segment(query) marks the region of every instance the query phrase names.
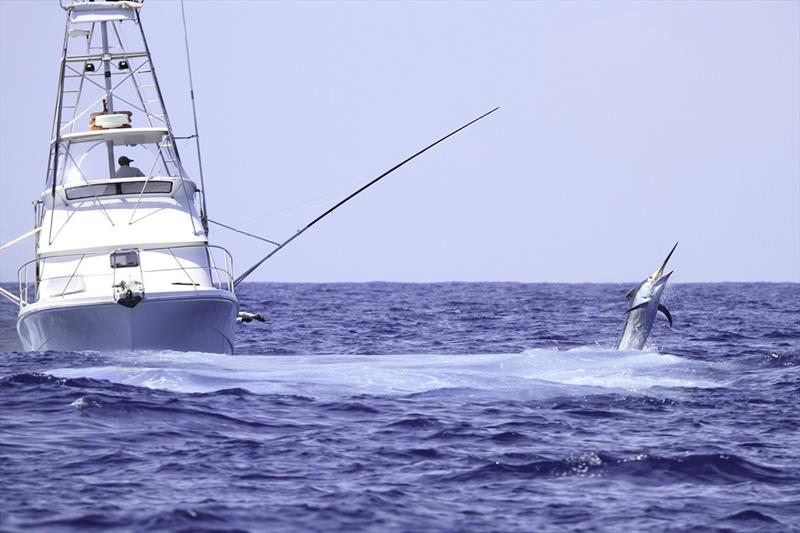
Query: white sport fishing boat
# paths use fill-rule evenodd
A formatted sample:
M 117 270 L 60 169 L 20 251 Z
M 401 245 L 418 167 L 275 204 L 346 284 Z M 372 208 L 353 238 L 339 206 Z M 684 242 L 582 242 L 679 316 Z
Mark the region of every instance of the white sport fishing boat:
M 234 291 L 231 256 L 225 249 L 209 244 L 204 190 L 188 177 L 180 158 L 140 18 L 141 1 L 79 1 L 63 4 L 67 19 L 45 189 L 36 202 L 35 258 L 19 270 L 20 297 L 1 291 L 19 305 L 18 332 L 25 350 L 118 350 L 159 349 L 233 353 L 233 330 L 239 307 Z
M 237 322 L 264 321 L 262 315 L 240 312 L 234 289 L 268 259 L 342 205 L 420 155 L 497 110 L 491 110 L 452 131 L 381 174 L 322 213 L 283 242 L 275 242 L 208 219 L 206 207 L 196 121 L 195 129 L 200 187 L 187 176 L 178 151 L 140 19 L 143 1 L 92 1 L 62 0 L 67 19 L 45 189 L 35 203 L 36 225 L 32 231 L 0 247 L 0 251 L 28 236 L 35 236 L 35 258 L 19 269 L 19 297 L 0 287 L 0 294 L 19 305 L 17 330 L 25 350 L 167 350 L 233 353 L 233 327 Z M 275 247 L 263 258 L 234 279 L 230 254 L 223 248 L 208 243 L 208 226 L 210 222 L 267 242 Z

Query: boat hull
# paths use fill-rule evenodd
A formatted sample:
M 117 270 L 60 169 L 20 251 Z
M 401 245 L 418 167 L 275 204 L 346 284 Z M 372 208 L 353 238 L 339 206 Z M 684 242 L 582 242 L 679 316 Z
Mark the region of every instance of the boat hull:
M 147 297 L 133 308 L 109 302 L 45 306 L 22 311 L 17 322 L 18 333 L 26 351 L 44 351 L 48 350 L 71 351 L 165 350 L 233 353 L 233 329 L 238 311 L 238 303 L 234 296 L 218 295 L 214 296 L 184 296 L 160 298 Z

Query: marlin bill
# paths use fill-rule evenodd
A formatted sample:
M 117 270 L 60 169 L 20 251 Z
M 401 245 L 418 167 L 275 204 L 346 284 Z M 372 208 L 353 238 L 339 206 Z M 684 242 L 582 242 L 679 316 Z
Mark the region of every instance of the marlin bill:
M 670 327 L 672 326 L 672 318 L 670 313 L 664 305 L 660 303 L 660 299 L 667 282 L 673 271 L 664 274 L 668 261 L 678 245 L 677 241 L 660 267 L 651 275 L 637 286 L 633 287 L 626 295 L 628 305 L 625 324 L 616 349 L 623 350 L 641 350 L 645 345 L 658 313 L 661 312 L 668 320 Z

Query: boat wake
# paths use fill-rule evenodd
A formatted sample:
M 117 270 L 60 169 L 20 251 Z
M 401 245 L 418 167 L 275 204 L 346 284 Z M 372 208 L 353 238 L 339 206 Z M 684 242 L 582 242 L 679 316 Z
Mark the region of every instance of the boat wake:
M 565 351 L 537 349 L 514 354 L 439 355 L 435 354 L 389 355 L 268 356 L 250 355 L 231 356 L 201 353 L 145 352 L 112 355 L 107 365 L 78 368 L 57 368 L 46 371 L 50 375 L 66 378 L 88 378 L 147 388 L 189 393 L 206 393 L 229 389 L 242 389 L 257 394 L 287 394 L 321 398 L 360 395 L 392 395 L 451 394 L 523 399 L 530 399 L 566 395 L 604 394 L 610 392 L 633 393 L 651 393 L 660 389 L 724 387 L 709 363 L 689 360 L 672 355 L 641 351 L 619 351 L 587 346 Z

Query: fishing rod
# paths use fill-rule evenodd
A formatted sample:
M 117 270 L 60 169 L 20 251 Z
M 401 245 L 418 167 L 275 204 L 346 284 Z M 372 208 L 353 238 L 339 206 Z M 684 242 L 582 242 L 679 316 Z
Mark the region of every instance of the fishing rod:
M 328 215 L 359 194 L 396 170 L 425 152 L 464 129 L 498 110 L 500 107 L 496 107 L 446 135 L 402 161 L 369 182 L 334 205 L 326 211 L 314 219 L 284 242 L 280 244 L 267 255 L 252 266 L 234 280 L 234 287 L 238 285 L 262 264 L 302 234 Z

